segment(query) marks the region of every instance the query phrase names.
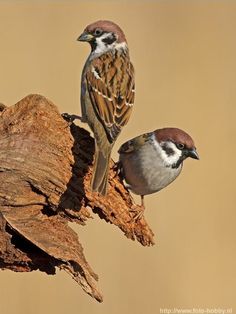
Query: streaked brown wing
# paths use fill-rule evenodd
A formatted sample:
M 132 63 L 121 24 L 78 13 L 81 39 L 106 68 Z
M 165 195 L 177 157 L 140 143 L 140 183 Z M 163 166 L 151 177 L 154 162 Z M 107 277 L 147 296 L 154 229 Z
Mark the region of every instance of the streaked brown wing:
M 145 145 L 146 142 L 150 141 L 153 134 L 151 131 L 150 133 L 146 133 L 136 137 L 128 141 L 123 144 L 122 145 L 119 149 L 118 153 L 123 154 L 128 154 L 134 152 L 138 150 Z
M 120 133 L 122 127 L 128 122 L 131 113 L 134 100 L 134 70 L 132 65 L 127 57 L 119 55 L 119 56 L 109 53 L 108 53 L 96 59 L 92 64 L 90 69 L 86 74 L 88 89 L 91 101 L 97 115 L 104 127 L 109 140 L 112 144 Z

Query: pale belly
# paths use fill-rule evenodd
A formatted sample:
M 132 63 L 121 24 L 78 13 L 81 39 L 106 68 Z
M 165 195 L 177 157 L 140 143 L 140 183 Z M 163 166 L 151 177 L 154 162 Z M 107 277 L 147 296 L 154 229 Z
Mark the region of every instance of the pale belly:
M 162 189 L 171 183 L 178 176 L 181 171 L 182 165 L 177 169 L 172 169 L 174 168 L 164 166 L 162 161 L 154 148 L 147 142 L 143 147 L 138 150 L 136 150 L 135 154 L 132 152 L 128 154 L 121 154 L 120 158 L 126 183 L 127 183 L 130 190 L 134 193 L 140 195 L 145 195 L 149 194 L 154 193 Z

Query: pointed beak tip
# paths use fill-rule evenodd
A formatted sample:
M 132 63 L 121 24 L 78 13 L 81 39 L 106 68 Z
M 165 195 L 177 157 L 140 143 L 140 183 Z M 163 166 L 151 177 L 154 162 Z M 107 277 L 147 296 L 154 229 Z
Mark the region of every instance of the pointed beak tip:
M 88 42 L 92 40 L 93 38 L 94 37 L 90 34 L 85 32 L 81 34 L 77 39 L 77 41 L 86 42 Z
M 81 39 L 82 35 L 80 35 L 77 39 L 77 41 L 83 41 Z
M 193 149 L 192 151 L 191 149 L 189 156 L 194 159 L 199 160 L 200 160 L 200 158 L 196 150 L 197 149 Z

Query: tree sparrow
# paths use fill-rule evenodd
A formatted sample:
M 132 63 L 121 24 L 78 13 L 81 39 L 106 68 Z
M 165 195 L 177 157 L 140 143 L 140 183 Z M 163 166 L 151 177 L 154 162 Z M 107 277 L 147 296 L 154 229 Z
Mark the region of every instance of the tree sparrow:
M 127 184 L 127 188 L 136 194 L 141 195 L 141 206 L 144 211 L 144 195 L 151 194 L 159 191 L 164 188 L 177 178 L 181 171 L 183 166 L 183 161 L 188 157 L 199 159 L 193 140 L 187 133 L 177 128 L 163 128 L 141 135 L 130 140 L 123 144 L 118 151 L 120 155 L 119 161 L 122 176 L 125 180 Z
M 94 170 L 91 185 L 92 191 L 96 191 L 105 196 L 107 192 L 107 181 L 111 151 L 116 140 L 123 126 L 126 125 L 130 117 L 134 100 L 134 68 L 130 61 L 128 46 L 125 36 L 123 32 L 118 25 L 110 21 L 98 21 L 87 26 L 82 34 L 79 36 L 78 40 L 88 42 L 91 47 L 91 52 L 86 62 L 82 73 L 81 84 L 81 102 L 82 116 L 81 121 L 88 123 L 94 134 L 95 140 L 95 153 Z

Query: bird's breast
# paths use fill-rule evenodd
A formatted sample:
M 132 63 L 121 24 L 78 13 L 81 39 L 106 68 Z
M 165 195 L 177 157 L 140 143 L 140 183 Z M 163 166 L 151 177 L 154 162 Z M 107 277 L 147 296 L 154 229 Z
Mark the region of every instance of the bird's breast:
M 141 147 L 133 152 L 120 155 L 120 159 L 125 180 L 131 190 L 136 194 L 141 195 L 145 195 L 149 194 L 154 193 L 162 189 L 171 183 L 177 177 L 181 170 L 181 166 L 177 169 L 165 166 L 162 159 L 157 153 L 155 147 L 148 142 Z

